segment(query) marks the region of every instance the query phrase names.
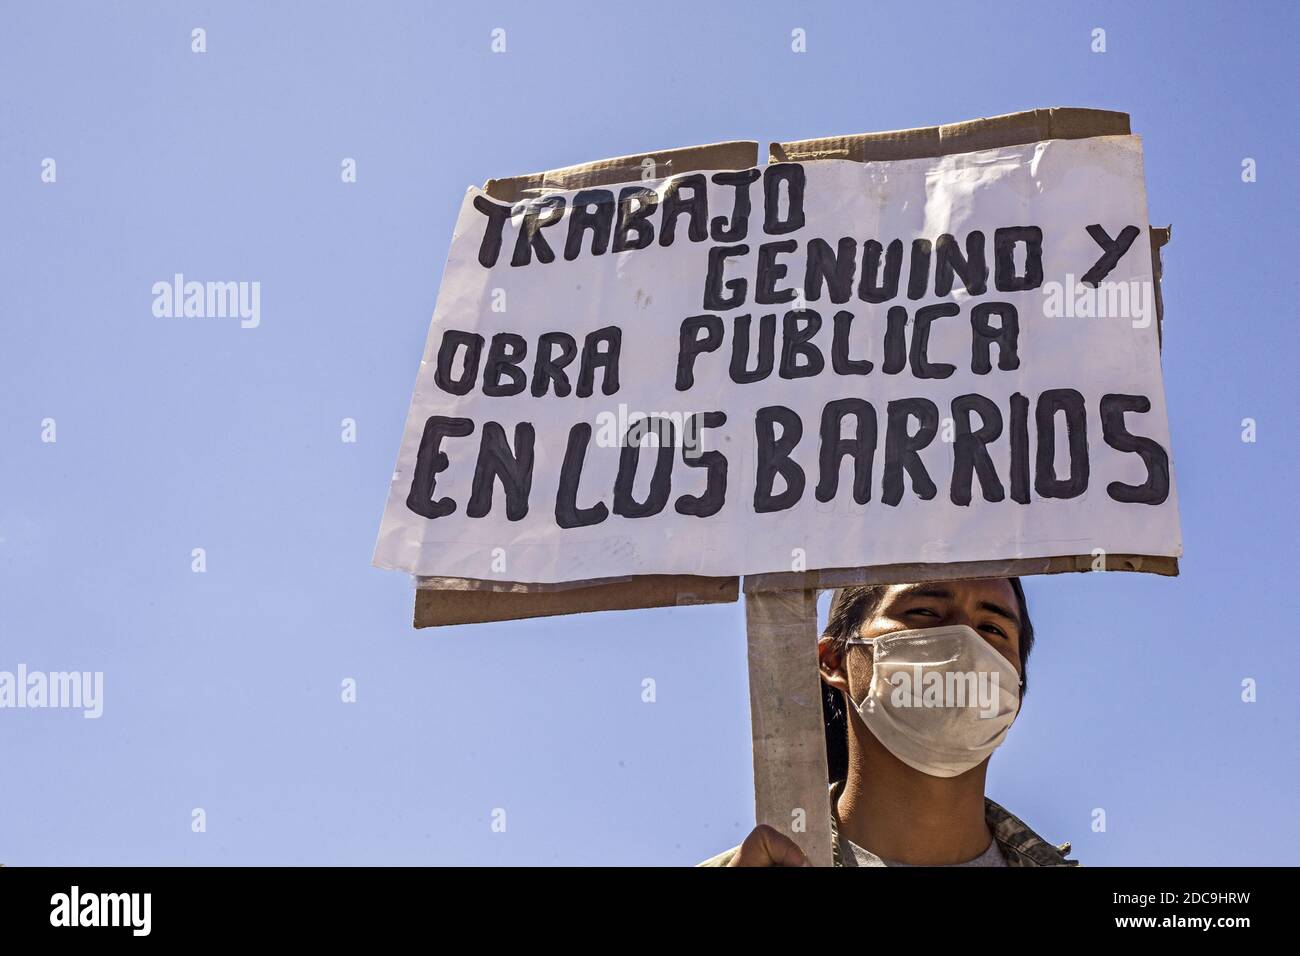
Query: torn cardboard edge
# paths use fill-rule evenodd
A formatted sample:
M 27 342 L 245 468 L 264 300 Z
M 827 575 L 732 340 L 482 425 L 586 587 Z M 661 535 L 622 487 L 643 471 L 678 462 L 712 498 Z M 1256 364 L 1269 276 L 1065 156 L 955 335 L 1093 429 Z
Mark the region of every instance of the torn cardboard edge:
M 547 584 L 444 577 L 416 577 L 414 628 L 501 621 L 587 612 L 735 602 L 740 594 L 740 578 L 687 575 L 639 575 L 627 577 Z M 883 161 L 927 158 L 1042 141 L 1132 134 L 1128 113 L 1085 108 L 1057 107 L 1006 114 L 940 126 L 769 143 L 769 162 L 809 162 L 821 160 Z M 758 165 L 758 142 L 741 140 L 622 156 L 535 173 L 486 181 L 485 193 L 500 202 L 514 202 L 554 191 L 613 185 L 706 170 L 746 169 Z M 1096 559 L 1091 555 L 972 562 L 907 564 L 746 575 L 745 592 L 812 589 L 853 585 L 1045 574 L 1093 570 Z M 1178 575 L 1177 557 L 1109 554 L 1105 569 Z M 1150 228 L 1158 337 L 1162 342 L 1161 249 L 1170 239 L 1171 227 Z
M 687 575 L 641 575 L 550 584 L 447 577 L 417 577 L 414 627 L 495 622 L 576 613 L 736 602 L 741 592 L 740 578 Z M 844 586 L 964 580 L 1106 570 L 1153 573 L 1164 576 L 1178 576 L 1177 557 L 1116 554 L 1106 555 L 1102 569 L 1092 554 L 969 562 L 902 564 L 813 570 L 805 572 L 775 572 L 744 576 L 743 593 L 829 589 Z
M 1019 145 L 1053 139 L 1071 139 L 1131 134 L 1129 115 L 1121 112 L 1084 108 L 1058 107 L 1032 110 L 931 127 L 827 137 L 769 144 L 770 162 L 803 162 L 834 159 L 860 162 L 891 161 L 928 158 Z
M 747 594 L 769 591 L 826 589 L 857 585 L 898 584 L 1051 574 L 1072 572 L 1109 571 L 1147 572 L 1165 576 L 1178 576 L 1178 559 L 1174 557 L 1125 554 L 1107 554 L 1103 556 L 1082 555 L 945 563 L 916 563 L 816 570 L 804 572 L 778 572 L 744 576 L 743 591 Z
M 1170 241 L 1172 232 L 1172 224 L 1164 227 L 1149 227 L 1150 243 L 1153 266 L 1153 277 L 1158 346 L 1162 350 L 1163 344 L 1163 300 L 1161 291 L 1162 269 L 1162 258 L 1161 249 Z
M 419 585 L 416 592 L 414 627 L 494 622 L 588 612 L 736 602 L 739 597 L 739 578 L 680 575 L 642 575 L 623 579 L 571 582 L 564 585 L 525 585 L 514 582 L 481 581 L 470 579 L 433 579 L 456 584 L 452 587 Z
M 548 192 L 570 190 L 665 178 L 683 173 L 705 170 L 726 170 L 747 169 L 757 165 L 758 145 L 757 141 L 728 141 L 708 145 L 677 148 L 642 154 L 619 157 L 547 171 L 500 179 L 489 179 L 484 187 L 486 194 L 497 201 L 513 203 L 523 199 L 536 198 Z

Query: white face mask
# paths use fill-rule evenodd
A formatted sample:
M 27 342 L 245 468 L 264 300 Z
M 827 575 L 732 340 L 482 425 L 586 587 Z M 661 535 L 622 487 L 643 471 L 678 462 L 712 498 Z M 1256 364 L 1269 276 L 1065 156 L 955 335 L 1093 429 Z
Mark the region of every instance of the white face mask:
M 953 777 L 968 770 L 986 759 L 1002 742 L 1019 709 L 1021 681 L 1013 665 L 974 630 L 964 624 L 889 633 L 878 638 L 850 638 L 847 643 L 873 646 L 873 673 L 869 692 L 860 704 L 849 699 L 865 725 L 888 750 L 908 766 L 936 777 Z

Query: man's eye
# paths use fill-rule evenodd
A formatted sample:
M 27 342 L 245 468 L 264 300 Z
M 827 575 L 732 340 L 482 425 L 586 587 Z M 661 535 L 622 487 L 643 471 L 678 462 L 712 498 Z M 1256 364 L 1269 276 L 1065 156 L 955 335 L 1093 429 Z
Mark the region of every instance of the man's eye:
M 934 617 L 938 617 L 937 613 L 931 609 L 927 608 L 914 608 L 906 613 L 913 614 L 928 615 Z
M 1007 636 L 1005 632 L 999 627 L 993 624 L 986 624 L 983 628 L 1001 637 L 1006 638 Z

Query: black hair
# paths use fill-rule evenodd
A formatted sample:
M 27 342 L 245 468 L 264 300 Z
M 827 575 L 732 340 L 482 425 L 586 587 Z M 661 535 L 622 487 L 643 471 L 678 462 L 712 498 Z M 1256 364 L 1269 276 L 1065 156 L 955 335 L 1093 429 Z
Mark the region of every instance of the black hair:
M 831 614 L 824 634 L 834 639 L 839 650 L 843 653 L 847 641 L 881 605 L 890 585 L 869 585 L 843 588 L 831 610 Z M 847 714 L 842 692 L 822 682 L 822 690 L 826 748 L 830 782 L 837 782 L 846 779 L 848 767 Z M 1020 622 L 1019 649 L 1022 682 L 1020 692 L 1022 699 L 1028 688 L 1027 662 L 1034 643 L 1034 633 L 1023 588 L 1018 577 L 1007 578 L 1015 595 Z

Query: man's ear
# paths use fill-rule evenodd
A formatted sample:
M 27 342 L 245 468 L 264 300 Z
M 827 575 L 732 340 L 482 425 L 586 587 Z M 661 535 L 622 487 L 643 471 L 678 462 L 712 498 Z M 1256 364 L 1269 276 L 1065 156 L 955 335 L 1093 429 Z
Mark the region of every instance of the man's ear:
M 848 691 L 849 686 L 843 651 L 835 639 L 829 636 L 823 635 L 818 642 L 819 673 L 823 682 L 833 688 L 844 692 Z

